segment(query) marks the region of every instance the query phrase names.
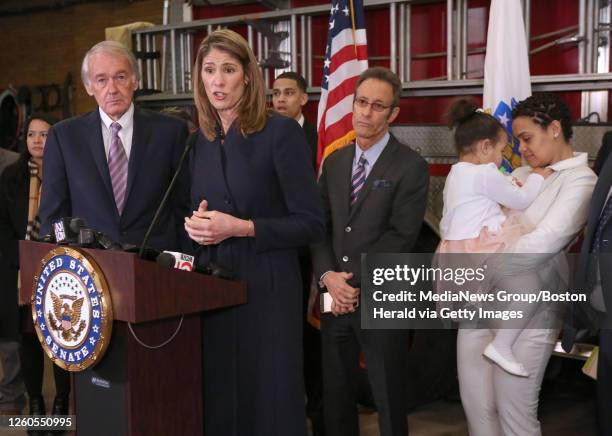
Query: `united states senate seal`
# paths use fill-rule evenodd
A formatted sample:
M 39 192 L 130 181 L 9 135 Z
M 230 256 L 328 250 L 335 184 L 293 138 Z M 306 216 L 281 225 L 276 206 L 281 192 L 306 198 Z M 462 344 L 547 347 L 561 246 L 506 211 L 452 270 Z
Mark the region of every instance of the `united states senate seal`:
M 32 296 L 32 312 L 35 328 L 44 350 L 54 363 L 68 371 L 81 371 L 96 364 L 103 356 L 110 341 L 113 317 L 109 288 L 102 271 L 92 258 L 80 250 L 66 247 L 57 247 L 45 255 L 35 275 Z

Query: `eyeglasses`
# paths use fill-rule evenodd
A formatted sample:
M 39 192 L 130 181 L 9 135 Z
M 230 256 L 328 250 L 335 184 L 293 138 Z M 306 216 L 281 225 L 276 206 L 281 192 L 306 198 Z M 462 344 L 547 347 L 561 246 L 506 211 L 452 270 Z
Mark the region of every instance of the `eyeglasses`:
M 376 102 L 370 103 L 367 99 L 363 98 L 357 98 L 354 100 L 354 104 L 358 107 L 364 109 L 368 107 L 369 106 L 371 106 L 374 111 L 379 112 L 383 112 L 383 111 L 392 107 L 392 105 L 383 105 L 382 103 Z
M 116 85 L 120 86 L 124 86 L 128 84 L 131 80 L 132 76 L 126 73 L 120 73 L 112 77 L 100 76 L 95 78 L 92 83 L 96 88 L 101 89 L 105 88 L 109 83 L 111 79 Z

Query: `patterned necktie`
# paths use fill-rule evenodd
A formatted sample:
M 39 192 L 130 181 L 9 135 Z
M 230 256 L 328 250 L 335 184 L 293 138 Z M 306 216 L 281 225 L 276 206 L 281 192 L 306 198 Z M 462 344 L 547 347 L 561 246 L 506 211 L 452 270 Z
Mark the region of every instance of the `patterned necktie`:
M 114 122 L 110 125 L 111 135 L 111 140 L 109 152 L 108 163 L 112 186 L 117 209 L 121 216 L 124 208 L 127 183 L 128 161 L 123 145 L 118 133 L 122 127 L 118 122 Z
M 352 174 L 351 183 L 351 187 L 350 204 L 351 206 L 356 202 L 363 187 L 365 182 L 366 176 L 365 166 L 367 165 L 367 160 L 363 152 L 362 152 L 357 165 L 355 169 Z

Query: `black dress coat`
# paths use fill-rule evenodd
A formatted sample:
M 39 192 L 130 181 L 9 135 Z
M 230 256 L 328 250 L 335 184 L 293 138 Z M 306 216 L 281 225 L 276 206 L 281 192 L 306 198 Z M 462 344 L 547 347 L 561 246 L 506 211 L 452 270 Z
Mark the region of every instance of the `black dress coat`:
M 0 338 L 11 340 L 18 340 L 20 333 L 17 280 L 19 265 L 18 241 L 24 239 L 27 223 L 27 217 L 29 182 L 29 171 L 26 158 L 22 158 L 11 166 L 7 167 L 0 178 L 0 317 Z
M 286 117 L 271 115 L 263 130 L 244 138 L 235 128 L 230 128 L 223 142 L 217 139 L 210 142 L 200 132 L 189 161 L 192 174 L 191 200 L 194 211 L 202 199 L 208 200 L 208 209 L 220 211 L 240 218 L 253 220 L 256 233 L 255 238 L 230 238 L 213 247 L 198 247 L 198 262 L 203 265 L 212 260 L 233 271 L 236 277 L 247 282 L 248 304 L 203 315 L 204 407 L 205 434 L 212 436 L 296 436 L 305 435 L 304 389 L 302 367 L 302 294 L 297 248 L 322 239 L 324 231 L 322 212 L 314 175 L 307 156 L 307 145 L 298 123 Z

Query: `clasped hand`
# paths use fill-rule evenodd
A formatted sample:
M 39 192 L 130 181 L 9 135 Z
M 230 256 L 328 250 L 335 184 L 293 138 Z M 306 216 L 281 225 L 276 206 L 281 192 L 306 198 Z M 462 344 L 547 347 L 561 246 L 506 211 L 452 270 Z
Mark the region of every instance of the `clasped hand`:
M 323 283 L 331 295 L 333 302 L 331 308 L 332 313 L 337 316 L 338 315 L 344 314 L 355 311 L 359 301 L 360 289 L 351 286 L 346 282 L 353 277 L 353 273 L 341 272 L 337 272 L 329 271 L 323 278 Z
M 217 211 L 209 211 L 207 201 L 202 199 L 197 211 L 193 211 L 192 217 L 185 217 L 185 229 L 191 239 L 202 245 L 214 245 L 219 243 L 228 238 L 235 236 L 245 236 L 238 233 L 241 229 L 242 220 L 231 215 Z

